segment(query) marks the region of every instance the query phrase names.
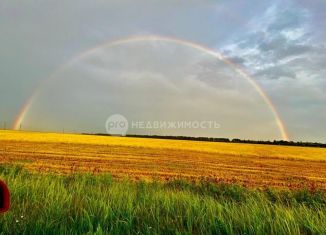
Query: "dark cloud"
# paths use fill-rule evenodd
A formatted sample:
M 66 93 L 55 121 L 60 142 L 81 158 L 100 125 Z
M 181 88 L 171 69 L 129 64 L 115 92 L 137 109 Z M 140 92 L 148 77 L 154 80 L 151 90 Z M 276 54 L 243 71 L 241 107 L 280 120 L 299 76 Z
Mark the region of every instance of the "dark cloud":
M 234 63 L 239 64 L 243 64 L 245 61 L 245 59 L 241 57 L 237 56 L 231 56 L 233 57 L 228 57 L 227 59 Z
M 287 57 L 301 55 L 310 52 L 314 51 L 315 48 L 313 46 L 307 45 L 299 45 L 301 44 L 294 45 L 290 45 L 290 44 L 280 50 L 276 50 L 276 51 L 275 55 L 276 59 L 280 59 L 287 58 Z
M 278 36 L 271 39 L 264 39 L 258 44 L 258 48 L 259 48 L 261 52 L 277 51 L 280 48 L 284 47 L 287 43 L 288 42 L 286 38 L 283 36 L 279 36 L 278 34 Z
M 260 77 L 270 79 L 288 78 L 296 78 L 296 73 L 291 69 L 286 66 L 282 66 L 278 65 L 279 66 L 273 66 L 266 69 L 262 69 L 262 70 L 255 73 L 254 74 L 255 77 Z

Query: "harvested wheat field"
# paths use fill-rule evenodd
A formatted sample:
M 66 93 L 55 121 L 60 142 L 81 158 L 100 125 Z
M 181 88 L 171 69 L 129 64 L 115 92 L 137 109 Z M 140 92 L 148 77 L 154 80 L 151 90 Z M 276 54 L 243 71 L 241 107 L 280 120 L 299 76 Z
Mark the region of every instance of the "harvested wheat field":
M 19 164 L 30 171 L 62 173 L 67 174 L 82 171 L 97 173 L 106 172 L 117 178 L 142 179 L 146 180 L 157 179 L 164 181 L 180 177 L 192 180 L 204 178 L 219 182 L 236 183 L 254 187 L 263 187 L 268 186 L 298 188 L 305 186 L 310 187 L 326 188 L 326 149 L 320 148 L 315 148 L 228 143 L 204 142 L 176 140 L 167 140 L 121 137 L 94 136 L 86 135 L 28 132 L 12 131 L 0 131 L 0 163 L 8 163 Z

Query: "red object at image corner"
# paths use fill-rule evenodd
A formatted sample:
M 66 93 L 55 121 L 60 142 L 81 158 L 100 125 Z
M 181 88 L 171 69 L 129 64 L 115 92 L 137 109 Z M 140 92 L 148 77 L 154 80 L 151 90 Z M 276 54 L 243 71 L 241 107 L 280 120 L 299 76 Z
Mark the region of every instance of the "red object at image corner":
M 9 210 L 10 206 L 10 194 L 9 190 L 7 186 L 4 182 L 0 180 L 0 213 L 3 213 Z

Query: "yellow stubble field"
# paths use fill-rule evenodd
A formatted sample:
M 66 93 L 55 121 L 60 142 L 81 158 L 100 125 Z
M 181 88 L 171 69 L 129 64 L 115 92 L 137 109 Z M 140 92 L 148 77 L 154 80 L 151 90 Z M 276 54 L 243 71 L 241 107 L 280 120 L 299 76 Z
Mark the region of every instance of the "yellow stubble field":
M 205 178 L 213 181 L 231 183 L 238 183 L 246 186 L 259 187 L 267 186 L 296 188 L 304 186 L 320 187 L 326 189 L 326 148 L 321 148 L 263 145 L 249 144 L 206 142 L 177 140 L 168 140 L 122 137 L 115 137 L 69 134 L 11 131 L 0 131 L 0 164 L 8 163 L 19 164 L 30 171 L 51 172 L 66 174 L 87 171 L 96 174 L 106 172 L 118 178 L 142 179 L 147 180 L 156 179 L 164 181 L 180 177 L 191 180 Z

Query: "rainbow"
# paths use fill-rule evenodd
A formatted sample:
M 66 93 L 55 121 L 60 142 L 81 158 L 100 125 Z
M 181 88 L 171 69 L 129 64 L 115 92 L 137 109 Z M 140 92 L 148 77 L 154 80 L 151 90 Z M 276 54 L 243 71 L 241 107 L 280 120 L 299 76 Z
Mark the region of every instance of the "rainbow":
M 276 109 L 268 95 L 267 95 L 256 81 L 242 68 L 238 65 L 229 60 L 220 53 L 214 50 L 202 45 L 189 41 L 181 39 L 169 37 L 152 35 L 146 35 L 144 36 L 132 36 L 108 42 L 101 44 L 82 53 L 78 56 L 71 60 L 67 63 L 60 67 L 41 84 L 37 88 L 35 91 L 27 101 L 22 108 L 14 122 L 13 129 L 17 130 L 23 122 L 35 100 L 37 99 L 38 95 L 42 88 L 45 82 L 55 77 L 59 73 L 75 62 L 86 57 L 100 48 L 108 48 L 131 43 L 146 41 L 163 42 L 172 43 L 180 45 L 189 47 L 195 49 L 220 60 L 227 64 L 235 70 L 239 75 L 245 79 L 252 85 L 262 98 L 267 105 L 271 111 L 275 119 L 275 121 L 278 127 L 283 140 L 289 140 L 288 134 L 284 124 L 281 119 Z

